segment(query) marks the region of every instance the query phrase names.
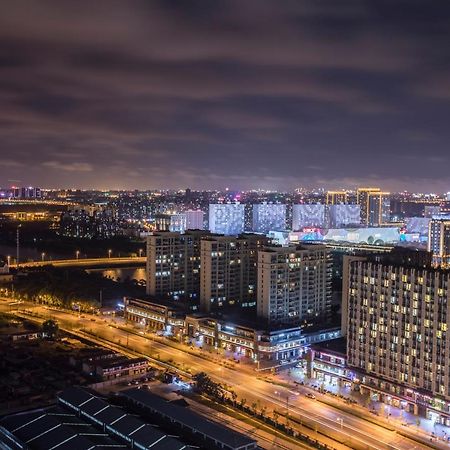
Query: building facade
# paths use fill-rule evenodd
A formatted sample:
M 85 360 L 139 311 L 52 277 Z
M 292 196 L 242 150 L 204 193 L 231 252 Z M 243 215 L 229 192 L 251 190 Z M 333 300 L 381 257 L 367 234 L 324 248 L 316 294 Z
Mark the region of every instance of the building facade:
M 381 191 L 380 188 L 359 188 L 357 191 L 357 204 L 360 205 L 361 211 L 361 221 L 364 225 L 371 226 L 379 226 L 389 222 L 390 220 L 390 193 Z
M 169 232 L 157 232 L 147 236 L 147 294 L 154 297 L 171 298 L 175 300 L 184 299 L 196 300 L 199 296 L 200 290 L 200 240 L 209 235 L 209 231 L 191 230 L 185 233 Z
M 323 245 L 307 244 L 298 246 L 266 248 L 258 253 L 258 285 L 257 308 L 258 317 L 264 320 L 271 326 L 298 326 L 305 321 L 316 320 L 319 316 L 323 318 L 328 317 L 331 305 L 331 279 L 332 275 L 331 258 L 329 250 Z
M 170 220 L 169 231 L 174 232 L 184 233 L 187 228 L 186 227 L 186 214 L 182 213 L 178 213 L 180 214 L 174 214 L 170 215 Z
M 271 204 L 264 203 L 260 204 L 252 204 L 252 216 L 253 226 L 252 228 L 254 232 L 266 234 L 270 231 L 281 231 L 286 229 L 286 205 L 282 204 Z
M 433 263 L 436 266 L 440 266 L 446 268 L 450 267 L 450 216 L 441 216 L 443 217 L 435 216 L 429 221 L 428 238 L 428 251 L 432 253 Z
M 347 334 L 347 351 L 348 365 L 360 374 L 360 381 L 369 391 L 388 399 L 394 397 L 403 401 L 406 407 L 416 413 L 421 412 L 429 418 L 450 425 L 450 333 L 448 329 L 450 322 L 450 272 L 432 268 L 427 253 L 422 258 L 418 251 L 410 257 L 405 253 L 399 257 L 392 254 L 375 257 L 347 257 L 344 269 L 343 302 L 343 322 L 342 331 Z
M 219 349 L 252 359 L 256 363 L 264 361 L 276 365 L 283 361 L 294 361 L 303 355 L 310 344 L 328 341 L 339 338 L 341 334 L 339 329 L 322 330 L 314 333 L 305 333 L 299 326 L 273 329 L 265 329 L 254 325 L 232 322 L 212 316 L 199 314 L 184 314 L 176 309 L 144 300 L 129 298 L 125 298 L 125 317 L 127 321 L 145 330 L 158 332 L 201 347 L 209 347 Z
M 9 199 L 31 200 L 42 199 L 42 194 L 41 189 L 36 187 L 13 187 L 9 188 L 0 188 L 0 199 L 8 198 Z
M 306 227 L 312 227 L 323 228 L 327 226 L 326 211 L 326 206 L 322 204 L 295 204 L 293 206 L 292 227 L 294 231 L 300 230 Z
M 93 239 L 107 239 L 116 236 L 119 232 L 119 225 L 117 219 L 117 215 L 115 210 L 109 207 L 93 206 L 86 205 L 81 207 L 71 207 L 65 212 L 61 214 L 59 229 L 59 233 L 63 236 L 76 238 Z
M 186 230 L 203 230 L 204 228 L 204 214 L 202 210 L 187 210 L 189 211 L 185 211 L 186 219 Z
M 225 204 L 209 204 L 209 229 L 212 233 L 228 235 L 237 235 L 244 232 L 245 216 L 245 205 L 237 203 L 229 203 Z
M 425 206 L 424 207 L 424 217 L 427 218 L 431 219 L 434 215 L 438 215 L 441 213 L 440 206 L 427 205 Z
M 212 235 L 201 240 L 200 277 L 200 304 L 202 311 L 207 312 L 239 307 L 254 307 L 256 303 L 257 261 L 257 253 L 269 243 L 268 238 L 255 234 L 243 234 L 238 237 L 217 235 Z
M 177 309 L 172 307 L 153 302 L 133 298 L 129 297 L 125 297 L 124 302 L 124 316 L 127 321 L 140 326 L 150 331 L 159 331 L 163 333 L 176 336 L 180 334 L 184 328 L 184 321 L 185 315 Z
M 157 231 L 170 231 L 171 223 L 172 223 L 172 219 L 170 214 L 158 213 L 159 214 L 155 214 L 152 216 L 153 222 L 153 229 Z
M 348 202 L 348 193 L 345 191 L 327 191 L 326 196 L 326 205 L 330 205 L 347 204 Z
M 361 222 L 361 211 L 359 205 L 341 204 L 337 204 L 328 206 L 328 210 L 329 220 L 328 226 L 331 228 L 338 228 L 354 226 L 359 226 Z

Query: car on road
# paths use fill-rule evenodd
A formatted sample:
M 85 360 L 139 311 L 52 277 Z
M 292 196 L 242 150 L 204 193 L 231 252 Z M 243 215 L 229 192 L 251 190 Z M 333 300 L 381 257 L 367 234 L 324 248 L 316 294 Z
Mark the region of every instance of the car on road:
M 309 393 L 304 394 L 307 395 L 305 396 L 311 399 L 316 399 L 316 396 L 313 394 L 308 392 Z

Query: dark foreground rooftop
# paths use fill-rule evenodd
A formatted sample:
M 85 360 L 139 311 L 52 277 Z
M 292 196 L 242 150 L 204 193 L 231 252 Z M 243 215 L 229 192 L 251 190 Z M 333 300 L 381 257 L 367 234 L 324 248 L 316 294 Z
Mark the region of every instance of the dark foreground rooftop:
M 208 420 L 185 407 L 167 401 L 160 397 L 142 389 L 130 389 L 118 395 L 127 409 L 139 407 L 140 414 L 130 414 L 127 410 L 113 404 L 90 390 L 78 387 L 70 387 L 57 396 L 57 405 L 7 416 L 0 419 L 0 449 L 17 450 L 97 450 L 135 448 L 157 450 L 186 450 L 194 448 L 187 443 L 195 442 L 200 448 L 207 449 L 220 448 L 228 450 L 251 450 L 256 448 L 256 441 L 217 423 Z M 142 416 L 155 418 L 155 414 L 161 420 L 162 428 L 155 426 Z M 167 420 L 168 426 L 163 425 Z
M 154 426 L 97 396 L 85 389 L 74 387 L 62 392 L 58 397 L 58 406 L 47 409 L 35 410 L 27 413 L 11 415 L 0 420 L 0 448 L 19 450 L 95 450 L 117 448 L 134 448 L 160 450 L 182 450 L 191 448 L 184 442 L 167 434 Z
M 220 447 L 236 450 L 256 448 L 256 441 L 243 434 L 234 431 L 215 422 L 209 420 L 191 410 L 167 401 L 161 397 L 152 393 L 147 390 L 134 388 L 121 392 L 119 395 L 123 397 L 128 401 L 145 409 L 152 413 L 156 414 L 176 423 L 184 428 L 191 430 L 195 434 L 201 434 L 205 439 L 210 440 Z
M 47 450 L 51 449 L 66 450 L 99 450 L 113 447 L 119 449 L 128 447 L 124 444 L 117 442 L 102 431 L 91 426 L 88 422 L 60 407 L 51 407 L 49 408 L 8 416 L 0 421 L 0 448 Z

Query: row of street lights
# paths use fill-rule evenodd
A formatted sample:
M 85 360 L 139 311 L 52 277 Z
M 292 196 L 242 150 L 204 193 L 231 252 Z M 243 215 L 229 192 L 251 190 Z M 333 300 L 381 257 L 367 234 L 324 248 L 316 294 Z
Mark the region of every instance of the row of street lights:
M 19 267 L 19 226 L 17 229 L 17 251 L 16 262 L 16 266 Z M 11 267 L 11 257 L 9 254 L 7 257 L 7 265 Z M 46 253 L 42 251 L 41 256 L 41 261 L 43 262 L 45 261 Z M 76 259 L 78 260 L 80 256 L 80 250 L 76 250 L 75 255 Z M 108 258 L 111 258 L 112 254 L 112 249 L 108 249 Z M 139 249 L 139 257 L 142 257 L 143 251 L 143 249 Z
M 285 395 L 286 401 L 286 419 L 288 425 L 289 423 L 289 393 Z M 336 422 L 340 424 L 340 429 L 343 430 L 344 423 L 344 419 L 341 417 L 336 417 Z M 274 391 L 275 394 L 279 396 L 281 401 L 284 396 L 281 391 Z M 299 392 L 296 392 L 292 394 L 294 394 L 294 398 L 300 396 Z

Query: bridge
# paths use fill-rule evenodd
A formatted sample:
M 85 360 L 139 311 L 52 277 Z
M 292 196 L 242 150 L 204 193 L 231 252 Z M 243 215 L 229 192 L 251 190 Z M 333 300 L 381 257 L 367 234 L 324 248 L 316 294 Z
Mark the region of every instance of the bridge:
M 50 265 L 57 267 L 95 267 L 128 266 L 132 266 L 145 265 L 146 261 L 146 257 L 140 257 L 137 256 L 133 257 L 118 257 L 92 258 L 57 260 L 48 260 L 19 263 L 21 268 L 25 268 L 42 267 Z
M 0 198 L 0 205 L 34 205 L 57 206 L 65 206 L 63 207 L 72 206 L 83 207 L 83 205 L 79 203 L 71 201 L 58 200 L 36 199 L 29 199 L 7 198 Z

